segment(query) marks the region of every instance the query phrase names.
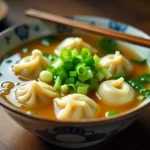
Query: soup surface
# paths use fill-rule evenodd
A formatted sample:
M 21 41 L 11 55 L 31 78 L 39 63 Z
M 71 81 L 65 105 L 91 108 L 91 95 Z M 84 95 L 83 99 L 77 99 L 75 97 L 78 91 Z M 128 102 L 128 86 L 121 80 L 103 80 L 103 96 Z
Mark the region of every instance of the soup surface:
M 60 111 L 60 109 L 53 100 L 53 98 L 49 99 L 49 103 L 45 105 L 38 107 L 26 107 L 25 105 L 21 105 L 17 100 L 15 95 L 15 91 L 20 87 L 33 80 L 40 81 L 39 76 L 37 77 L 33 77 L 33 76 L 28 78 L 24 77 L 21 75 L 12 71 L 13 66 L 25 57 L 31 55 L 32 51 L 35 49 L 42 51 L 42 53 L 50 54 L 55 55 L 54 50 L 60 43 L 62 41 L 66 38 L 69 37 L 80 37 L 87 43 L 98 50 L 98 53 L 95 54 L 100 57 L 100 58 L 104 56 L 103 50 L 102 49 L 96 42 L 100 40 L 99 37 L 90 36 L 84 35 L 70 35 L 64 34 L 62 35 L 56 36 L 56 40 L 54 40 L 51 44 L 47 44 L 46 42 L 50 42 L 46 39 L 42 39 L 36 40 L 20 46 L 16 48 L 7 55 L 1 60 L 0 71 L 0 94 L 1 98 L 17 109 L 29 114 L 34 115 L 36 115 L 43 118 L 52 119 L 58 119 L 57 115 Z M 87 94 L 88 98 L 89 97 L 98 104 L 99 108 L 99 110 L 95 116 L 99 118 L 108 117 L 107 114 L 110 113 L 110 117 L 112 115 L 116 115 L 127 111 L 130 110 L 135 107 L 139 104 L 145 99 L 139 92 L 139 91 L 134 88 L 135 94 L 134 99 L 130 102 L 126 104 L 121 106 L 108 104 L 108 103 L 101 98 L 97 92 L 97 90 L 94 91 L 90 90 Z M 140 76 L 145 73 L 149 74 L 149 68 L 147 64 L 147 63 L 142 62 L 144 63 L 137 63 L 136 60 L 142 60 L 138 55 L 128 48 L 117 44 L 117 48 L 124 57 L 129 60 L 133 67 L 133 69 L 131 73 L 126 77 L 131 78 L 136 78 Z M 115 76 L 111 76 L 108 80 L 113 80 Z M 144 84 L 145 87 L 149 87 L 149 83 Z M 99 84 L 103 82 L 106 80 L 102 80 Z M 51 86 L 55 85 L 52 83 L 50 83 Z M 66 95 L 62 95 L 59 97 L 63 97 Z M 136 61 L 131 61 L 133 59 Z M 119 102 L 119 97 L 118 100 Z

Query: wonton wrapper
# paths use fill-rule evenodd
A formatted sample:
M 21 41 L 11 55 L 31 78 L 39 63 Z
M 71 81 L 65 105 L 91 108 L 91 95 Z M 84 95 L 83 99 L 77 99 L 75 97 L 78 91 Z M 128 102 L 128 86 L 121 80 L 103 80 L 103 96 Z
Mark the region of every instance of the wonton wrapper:
M 82 94 L 70 94 L 70 95 L 60 98 L 56 98 L 55 97 L 54 102 L 56 102 L 57 108 L 58 106 L 60 110 L 57 115 L 56 113 L 58 119 L 65 120 L 72 120 L 87 119 L 91 118 L 96 117 L 97 114 L 99 110 L 99 107 L 97 103 L 90 98 Z
M 128 74 L 132 72 L 133 68 L 132 64 L 123 56 L 121 55 L 119 51 L 118 52 L 117 50 L 115 54 L 111 54 L 107 55 L 102 58 L 101 57 L 100 66 L 103 67 L 104 67 L 113 74 L 119 74 L 123 73 L 124 74 Z
M 83 47 L 88 48 L 94 53 L 97 53 L 98 52 L 97 49 L 93 48 L 92 46 L 85 42 L 84 42 L 82 38 L 74 37 L 70 37 L 65 39 L 56 47 L 57 48 L 53 51 L 59 56 L 61 52 L 61 51 L 63 48 L 67 48 L 71 50 L 74 49 L 81 50 Z
M 52 102 L 52 98 L 55 98 L 59 96 L 58 92 L 51 86 L 45 83 L 40 81 L 38 82 L 34 80 L 24 85 L 19 87 L 15 92 L 15 96 L 17 101 L 23 105 L 29 107 L 37 107 L 43 105 L 45 105 L 51 102 Z
M 125 82 L 123 78 L 122 77 L 116 80 L 110 80 L 102 82 L 99 87 L 97 92 L 100 97 L 101 99 L 102 97 L 102 100 L 108 104 L 116 106 L 122 106 L 126 104 L 127 104 L 133 100 L 135 96 L 135 92 L 134 90 L 129 84 Z
M 47 68 L 51 63 L 51 61 L 46 58 L 43 55 L 42 57 L 42 52 L 39 50 L 34 50 L 33 49 L 32 54 L 31 56 L 28 56 L 22 59 L 19 63 L 14 65 L 13 68 L 13 70 L 14 72 L 19 74 L 23 76 L 24 77 L 38 77 L 41 71 Z

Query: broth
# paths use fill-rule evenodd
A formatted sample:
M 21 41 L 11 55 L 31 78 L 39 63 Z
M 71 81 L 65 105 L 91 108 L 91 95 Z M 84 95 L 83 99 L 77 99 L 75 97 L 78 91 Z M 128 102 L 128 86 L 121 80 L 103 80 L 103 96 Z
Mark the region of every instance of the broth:
M 18 61 L 24 57 L 30 55 L 31 51 L 28 52 L 24 51 L 25 52 L 21 51 L 24 47 L 27 47 L 32 50 L 37 49 L 41 50 L 43 52 L 54 54 L 53 50 L 54 50 L 59 43 L 64 39 L 68 37 L 70 37 L 70 35 L 65 34 L 63 35 L 59 35 L 57 41 L 55 42 L 51 45 L 50 46 L 46 46 L 42 44 L 40 39 L 35 41 L 30 42 L 26 44 L 20 46 L 16 48 L 8 54 L 8 56 L 4 58 L 1 62 L 0 69 L 0 81 L 1 85 L 0 90 L 0 96 L 11 105 L 16 104 L 16 106 L 15 106 L 18 110 L 26 112 L 27 111 L 31 111 L 35 112 L 36 115 L 43 118 L 52 119 L 57 119 L 54 111 L 58 111 L 54 104 L 53 105 L 53 100 L 51 100 L 51 103 L 45 106 L 44 106 L 37 108 L 28 108 L 23 106 L 19 107 L 14 95 L 14 91 L 21 85 L 25 84 L 31 80 L 35 79 L 38 80 L 36 78 L 28 79 L 15 74 L 12 70 L 12 66 Z M 101 100 L 99 98 L 96 93 L 97 92 L 93 92 L 88 95 L 88 96 L 94 100 L 94 101 L 100 105 L 100 111 L 97 117 L 106 117 L 106 112 L 113 110 L 117 111 L 118 113 L 122 113 L 130 110 L 142 102 L 135 98 L 132 102 L 124 106 L 118 107 L 116 107 L 108 105 Z M 149 69 L 148 65 L 143 65 L 143 66 L 133 63 L 132 64 L 134 69 L 130 77 L 136 77 L 142 74 L 143 73 L 149 73 Z M 129 48 L 118 45 L 118 50 L 129 60 L 133 58 L 139 59 L 140 57 L 135 53 L 131 50 Z M 99 49 L 99 47 L 95 46 L 95 42 L 99 40 L 99 37 L 93 37 L 85 35 L 71 35 L 71 37 L 81 37 L 85 41 L 95 48 Z M 103 55 L 100 49 L 98 54 L 101 58 Z M 138 95 L 137 91 L 135 95 Z

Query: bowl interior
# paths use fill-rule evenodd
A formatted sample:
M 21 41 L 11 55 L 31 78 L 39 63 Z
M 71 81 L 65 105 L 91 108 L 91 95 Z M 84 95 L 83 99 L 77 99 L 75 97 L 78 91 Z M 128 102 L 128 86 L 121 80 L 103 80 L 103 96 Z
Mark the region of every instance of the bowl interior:
M 63 33 L 76 33 L 81 32 L 83 31 L 72 29 L 72 28 L 56 24 L 39 21 L 40 22 L 28 23 L 22 24 L 4 31 L 3 33 L 0 33 L 0 38 L 1 48 L 0 55 L 0 59 L 10 51 L 19 45 L 48 35 Z M 115 21 L 108 19 L 98 17 L 82 16 L 75 16 L 69 18 L 73 19 L 86 22 L 92 24 L 100 26 L 107 28 L 109 28 L 123 32 L 134 35 L 146 38 L 149 38 L 149 36 L 143 32 L 131 26 Z M 128 47 L 137 53 L 142 57 L 147 59 L 149 64 L 150 64 L 150 49 L 148 48 L 143 47 L 135 45 L 120 41 L 118 41 L 118 43 L 127 47 Z M 129 113 L 144 107 L 149 103 L 150 103 L 150 98 L 148 98 L 135 108 L 125 114 Z M 8 107 L 11 107 L 3 101 L 0 103 L 2 103 Z

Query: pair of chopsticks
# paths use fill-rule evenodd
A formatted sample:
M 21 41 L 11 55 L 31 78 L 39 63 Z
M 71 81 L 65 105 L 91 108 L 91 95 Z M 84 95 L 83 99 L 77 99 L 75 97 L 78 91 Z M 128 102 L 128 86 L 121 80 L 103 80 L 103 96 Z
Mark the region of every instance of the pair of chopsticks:
M 37 10 L 32 9 L 28 9 L 30 10 L 25 11 L 25 15 L 27 16 L 36 18 L 52 22 L 68 26 L 79 29 L 94 33 L 98 34 L 102 36 L 106 37 L 123 41 L 147 47 L 150 47 L 150 40 L 148 39 L 143 38 L 136 36 L 131 35 L 121 32 L 110 29 L 105 28 L 93 25 L 83 22 L 74 20 L 60 16 L 52 14 Z

